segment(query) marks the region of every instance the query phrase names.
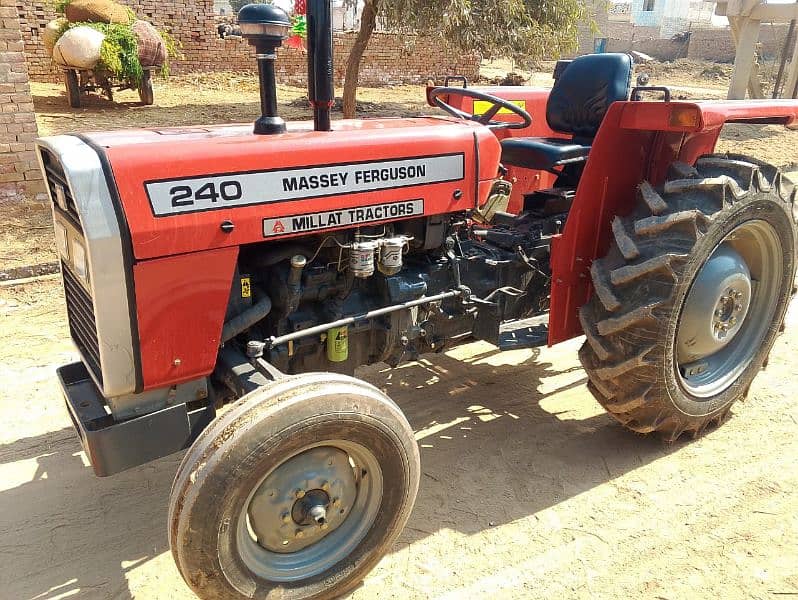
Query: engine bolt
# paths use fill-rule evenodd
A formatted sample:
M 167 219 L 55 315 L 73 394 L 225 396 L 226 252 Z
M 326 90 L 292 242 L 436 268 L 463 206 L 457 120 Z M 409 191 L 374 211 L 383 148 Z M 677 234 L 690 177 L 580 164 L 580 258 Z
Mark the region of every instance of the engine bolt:
M 735 312 L 741 312 L 743 307 L 742 308 L 742 304 L 738 303 L 736 303 L 734 308 Z
M 281 521 L 282 519 L 283 523 L 288 523 L 291 521 L 291 517 L 290 513 L 286 512 L 284 512 L 281 516 Z
M 338 497 L 334 498 L 332 503 L 334 507 L 339 507 L 341 503 L 341 502 L 340 498 L 336 498 Z
M 295 533 L 295 537 L 297 538 L 301 538 L 304 536 L 304 532 L 300 529 L 296 529 Z
M 736 317 L 732 316 L 729 320 L 729 324 L 733 326 L 735 325 L 737 321 Z
M 304 497 L 305 496 L 305 492 L 303 490 L 299 489 L 298 488 L 295 492 L 295 497 L 298 499 L 300 499 Z
M 326 523 L 325 523 L 320 526 L 321 531 L 322 530 L 327 530 L 329 527 L 330 526 Z
M 321 489 L 325 491 L 329 491 L 330 489 L 330 484 L 328 481 L 324 481 L 321 486 Z

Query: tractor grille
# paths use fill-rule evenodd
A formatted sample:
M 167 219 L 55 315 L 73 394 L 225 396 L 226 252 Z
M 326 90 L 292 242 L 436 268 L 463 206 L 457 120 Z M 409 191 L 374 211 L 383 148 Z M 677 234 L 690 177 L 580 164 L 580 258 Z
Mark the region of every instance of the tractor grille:
M 60 163 L 54 154 L 45 148 L 40 147 L 41 154 L 46 176 L 47 184 L 56 207 L 73 219 L 75 224 L 79 227 L 80 223 L 79 215 L 75 201 L 65 176 L 64 171 Z M 59 187 L 63 193 L 64 203 L 66 210 L 58 204 L 57 200 Z
M 88 366 L 102 385 L 102 375 L 100 367 L 100 357 L 98 339 L 92 299 L 76 277 L 70 270 L 69 266 L 62 262 L 62 269 L 67 310 L 71 337 L 81 352 Z

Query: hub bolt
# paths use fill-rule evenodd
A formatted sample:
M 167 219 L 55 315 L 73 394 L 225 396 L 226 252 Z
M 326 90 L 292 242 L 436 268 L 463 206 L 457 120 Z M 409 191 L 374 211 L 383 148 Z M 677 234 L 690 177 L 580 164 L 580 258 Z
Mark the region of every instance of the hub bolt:
M 300 499 L 304 497 L 305 496 L 305 492 L 303 490 L 299 489 L 298 488 L 295 492 L 295 497 L 298 499 Z
M 304 532 L 300 529 L 296 529 L 295 533 L 295 537 L 297 538 L 301 538 L 304 536 Z
M 330 489 L 330 483 L 326 481 L 324 481 L 321 486 L 321 489 L 325 491 L 329 491 Z

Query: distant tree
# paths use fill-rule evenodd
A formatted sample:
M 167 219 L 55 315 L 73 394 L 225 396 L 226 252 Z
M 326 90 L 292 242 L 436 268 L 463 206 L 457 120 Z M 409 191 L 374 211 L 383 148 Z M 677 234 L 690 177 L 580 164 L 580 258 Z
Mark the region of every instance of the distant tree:
M 589 17 L 583 0 L 364 0 L 359 30 L 348 59 L 346 68 L 343 101 L 345 118 L 354 118 L 359 74 L 362 58 L 379 20 L 387 29 L 401 33 L 416 33 L 437 38 L 441 44 L 447 43 L 462 52 L 476 51 L 486 57 L 502 57 L 513 58 L 525 65 L 544 57 L 556 57 L 575 48 L 577 44 L 577 24 Z M 345 0 L 350 6 L 358 0 Z

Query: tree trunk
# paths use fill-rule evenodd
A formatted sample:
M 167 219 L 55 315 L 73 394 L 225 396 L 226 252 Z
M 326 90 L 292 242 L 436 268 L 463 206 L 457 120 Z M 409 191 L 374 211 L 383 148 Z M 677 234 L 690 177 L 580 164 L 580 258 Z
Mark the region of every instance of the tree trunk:
M 366 0 L 362 11 L 359 31 L 347 61 L 343 95 L 343 118 L 354 118 L 356 111 L 356 95 L 361 61 L 371 36 L 376 27 L 376 20 L 379 0 Z

